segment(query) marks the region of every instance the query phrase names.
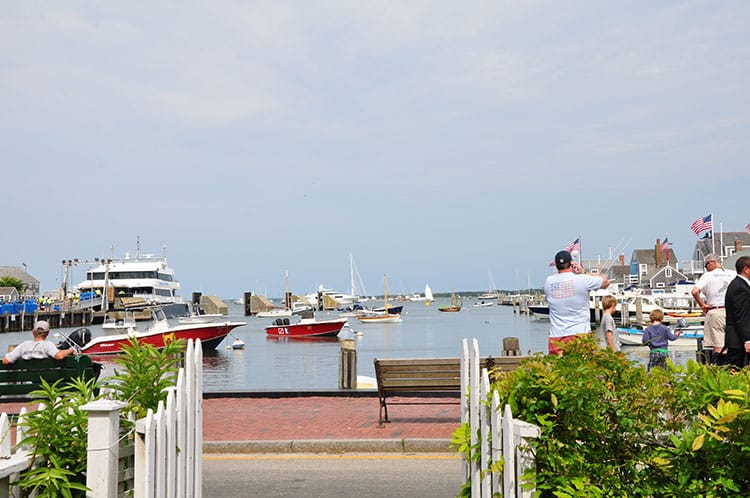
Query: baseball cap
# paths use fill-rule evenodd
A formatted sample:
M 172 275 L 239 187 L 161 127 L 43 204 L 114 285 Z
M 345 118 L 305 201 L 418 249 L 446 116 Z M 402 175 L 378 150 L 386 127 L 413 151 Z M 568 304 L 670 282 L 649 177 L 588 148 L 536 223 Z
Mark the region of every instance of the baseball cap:
M 48 333 L 49 333 L 50 329 L 50 326 L 48 322 L 43 320 L 42 320 L 35 322 L 33 331 L 34 330 L 39 332 Z
M 571 253 L 565 250 L 563 250 L 558 252 L 555 256 L 555 263 L 557 264 L 561 264 L 570 263 L 571 261 Z

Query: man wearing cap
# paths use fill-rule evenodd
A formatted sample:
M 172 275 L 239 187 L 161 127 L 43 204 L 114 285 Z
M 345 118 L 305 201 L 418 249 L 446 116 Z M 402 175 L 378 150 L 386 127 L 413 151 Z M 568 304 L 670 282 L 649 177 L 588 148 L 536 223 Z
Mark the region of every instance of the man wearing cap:
M 705 315 L 704 328 L 704 348 L 712 352 L 708 357 L 709 363 L 720 365 L 725 364 L 725 326 L 726 322 L 725 305 L 725 294 L 730 283 L 736 277 L 736 273 L 723 269 L 720 257 L 712 253 L 704 256 L 704 263 L 706 271 L 697 281 L 691 293 Z
M 74 349 L 59 350 L 53 342 L 46 340 L 50 330 L 48 321 L 37 321 L 32 330 L 33 336 L 33 340 L 25 341 L 21 343 L 3 357 L 3 364 L 11 364 L 16 362 L 20 358 L 27 359 L 43 359 L 49 357 L 60 360 L 70 355 L 76 353 Z
M 560 354 L 559 347 L 561 343 L 569 342 L 581 334 L 591 333 L 591 322 L 589 298 L 589 291 L 608 288 L 609 282 L 605 275 L 589 275 L 583 274 L 583 269 L 579 263 L 572 261 L 570 251 L 560 251 L 555 256 L 555 263 L 558 273 L 548 276 L 543 286 L 550 311 L 549 354 Z

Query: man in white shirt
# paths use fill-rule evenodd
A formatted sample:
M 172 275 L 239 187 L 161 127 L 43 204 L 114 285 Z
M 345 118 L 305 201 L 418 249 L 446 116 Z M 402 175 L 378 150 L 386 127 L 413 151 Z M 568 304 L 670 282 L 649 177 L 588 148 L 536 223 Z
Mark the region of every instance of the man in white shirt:
M 46 340 L 50 330 L 49 322 L 45 321 L 37 321 L 32 330 L 34 339 L 29 341 L 25 341 L 21 343 L 3 357 L 3 364 L 11 364 L 16 362 L 20 358 L 27 359 L 41 359 L 49 357 L 60 360 L 74 353 L 74 349 L 59 350 L 53 342 Z
M 591 320 L 589 298 L 589 291 L 608 288 L 609 282 L 605 275 L 585 275 L 580 264 L 572 261 L 571 254 L 567 251 L 559 251 L 555 257 L 555 263 L 558 273 L 547 277 L 544 286 L 545 293 L 550 311 L 550 326 L 548 346 L 549 354 L 560 354 L 559 347 L 561 343 L 569 342 L 579 335 L 591 332 Z
M 725 364 L 726 357 L 725 342 L 726 315 L 725 310 L 725 295 L 730 282 L 736 277 L 736 273 L 723 268 L 721 260 L 716 254 L 707 254 L 704 259 L 706 271 L 698 280 L 691 293 L 695 300 L 701 308 L 705 316 L 704 327 L 704 348 L 713 352 L 708 356 L 709 363 L 720 365 Z

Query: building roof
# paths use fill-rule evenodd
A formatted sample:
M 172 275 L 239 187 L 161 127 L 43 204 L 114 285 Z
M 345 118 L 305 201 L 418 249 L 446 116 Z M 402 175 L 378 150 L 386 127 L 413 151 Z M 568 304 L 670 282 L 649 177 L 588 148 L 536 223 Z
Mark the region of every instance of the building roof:
M 631 258 L 631 263 L 636 262 L 640 264 L 656 265 L 656 257 L 655 248 L 648 249 L 634 249 Z M 669 251 L 669 261 L 674 262 L 678 261 L 674 251 L 670 246 Z M 662 256 L 662 263 L 666 265 L 666 258 Z
M 714 232 L 713 235 L 714 239 L 708 238 L 699 239 L 696 243 L 695 250 L 695 254 L 702 256 L 714 252 L 714 241 L 719 245 L 722 241 L 724 246 L 733 246 L 736 239 L 742 242 L 743 247 L 750 247 L 750 234 L 743 232 Z M 720 246 L 715 249 L 717 253 L 721 252 Z
M 0 266 L 0 277 L 12 277 L 20 280 L 27 283 L 34 283 L 38 285 L 39 281 L 35 278 L 22 269 L 17 267 L 9 266 Z
M 18 290 L 14 287 L 0 287 L 0 295 L 12 295 L 14 294 L 18 295 Z

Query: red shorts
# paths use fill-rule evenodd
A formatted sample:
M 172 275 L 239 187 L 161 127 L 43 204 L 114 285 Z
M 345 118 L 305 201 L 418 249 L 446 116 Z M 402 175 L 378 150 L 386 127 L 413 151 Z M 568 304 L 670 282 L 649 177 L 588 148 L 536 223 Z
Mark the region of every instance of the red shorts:
M 548 341 L 548 350 L 550 355 L 556 355 L 561 354 L 561 349 L 560 351 L 559 346 L 565 343 L 571 342 L 577 339 L 584 334 L 576 334 L 574 335 L 559 337 L 550 337 Z

